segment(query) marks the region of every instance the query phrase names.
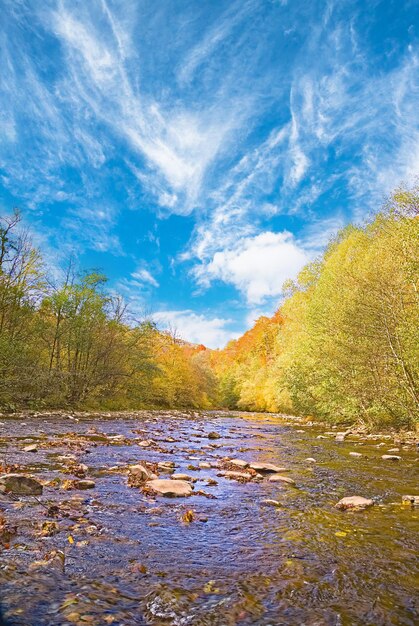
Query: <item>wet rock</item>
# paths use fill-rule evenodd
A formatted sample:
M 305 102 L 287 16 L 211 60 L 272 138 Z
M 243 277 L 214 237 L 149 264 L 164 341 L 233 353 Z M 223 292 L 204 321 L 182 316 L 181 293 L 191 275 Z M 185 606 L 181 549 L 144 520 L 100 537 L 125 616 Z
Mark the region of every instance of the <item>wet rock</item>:
M 239 459 L 234 459 L 230 461 L 230 463 L 238 467 L 245 468 L 249 466 L 249 463 L 243 460 Z
M 169 461 L 165 462 L 159 462 L 158 465 L 158 469 L 160 472 L 167 473 L 173 473 L 174 471 L 175 464 L 172 462 Z
M 174 480 L 156 479 L 147 482 L 147 487 L 156 494 L 168 497 L 186 497 L 191 495 L 193 488 L 188 481 L 180 480 Z
M 181 473 L 173 473 L 171 477 L 172 480 L 181 480 L 185 481 L 194 482 L 197 480 L 196 478 L 191 476 L 187 474 Z
M 152 445 L 153 443 L 153 441 L 151 440 L 145 440 L 138 442 L 138 444 L 141 447 L 148 447 Z
M 139 481 L 143 481 L 148 480 L 154 478 L 156 478 L 156 476 L 147 470 L 143 465 L 139 464 L 137 464 L 129 467 L 129 475 Z
M 391 454 L 394 453 L 396 453 L 400 451 L 400 449 L 396 447 L 396 448 L 389 449 L 387 452 Z
M 369 499 L 359 496 L 351 496 L 349 497 L 345 497 L 340 500 L 335 506 L 338 510 L 362 510 L 368 508 L 374 504 L 373 500 Z
M 220 434 L 214 431 L 210 431 L 212 432 L 208 433 L 208 439 L 213 439 L 211 440 L 218 439 L 222 436 Z
M 270 463 L 250 463 L 250 468 L 256 470 L 257 472 L 268 473 L 278 473 L 286 471 L 290 471 L 286 468 L 283 468 Z
M 18 495 L 41 495 L 44 487 L 38 481 L 31 477 L 20 474 L 4 474 L 0 476 L 0 492 L 5 493 L 12 493 Z
M 229 479 L 236 480 L 251 480 L 252 476 L 249 474 L 244 472 L 236 471 L 232 471 L 226 470 L 228 471 L 223 471 L 218 473 L 217 476 L 222 476 Z
M 282 506 L 280 502 L 276 500 L 272 499 L 265 499 L 261 501 L 261 504 L 265 506 L 279 507 Z
M 75 480 L 74 483 L 74 488 L 76 489 L 85 490 L 95 488 L 96 485 L 94 481 L 89 479 L 86 479 L 82 480 Z
M 386 454 L 384 456 L 383 454 L 381 458 L 384 460 L 393 461 L 397 461 L 401 460 L 401 456 L 394 455 L 390 455 Z
M 317 463 L 316 459 L 312 458 L 313 457 L 309 457 L 305 459 L 306 462 L 313 463 Z
M 281 474 L 273 474 L 268 478 L 269 482 L 280 482 L 292 485 L 296 484 L 294 480 L 288 477 L 280 475 Z
M 211 464 L 207 462 L 200 462 L 199 465 L 200 468 L 203 469 L 209 469 L 211 468 Z
M 317 439 L 321 439 L 319 440 L 323 439 L 327 439 L 328 437 L 323 435 L 319 435 L 315 438 Z
M 31 452 L 36 453 L 37 451 L 37 445 L 35 444 L 31 444 L 24 447 L 24 452 Z
M 363 455 L 361 453 L 355 452 L 349 452 L 349 455 L 353 457 L 362 457 Z
M 402 496 L 402 502 L 404 505 L 419 506 L 419 495 L 406 495 Z

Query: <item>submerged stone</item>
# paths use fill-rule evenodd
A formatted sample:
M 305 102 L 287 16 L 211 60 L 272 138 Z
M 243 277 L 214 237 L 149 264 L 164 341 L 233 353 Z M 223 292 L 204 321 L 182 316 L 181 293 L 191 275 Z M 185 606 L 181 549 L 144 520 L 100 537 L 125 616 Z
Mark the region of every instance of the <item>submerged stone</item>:
M 38 481 L 31 477 L 20 474 L 3 474 L 0 478 L 0 492 L 7 493 L 13 493 L 17 495 L 41 495 L 44 487 Z

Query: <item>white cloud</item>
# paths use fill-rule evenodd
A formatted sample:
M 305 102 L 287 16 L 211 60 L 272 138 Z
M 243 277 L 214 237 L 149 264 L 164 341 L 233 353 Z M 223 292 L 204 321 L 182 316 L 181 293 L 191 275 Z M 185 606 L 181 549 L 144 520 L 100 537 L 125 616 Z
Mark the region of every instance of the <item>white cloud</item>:
M 147 269 L 143 268 L 139 268 L 134 272 L 131 275 L 133 279 L 141 283 L 145 283 L 155 287 L 159 287 L 159 283 L 157 281 L 153 276 Z
M 261 303 L 268 297 L 279 296 L 284 282 L 287 278 L 293 278 L 309 259 L 308 255 L 297 243 L 292 234 L 287 232 L 277 233 L 267 231 L 252 237 L 246 237 L 238 241 L 235 248 L 216 252 L 210 261 L 195 268 L 194 273 L 199 283 L 206 288 L 213 281 L 217 279 L 233 285 L 246 296 L 248 302 L 254 304 Z
M 240 333 L 233 332 L 228 327 L 231 323 L 230 319 L 214 317 L 206 317 L 205 315 L 196 313 L 191 310 L 168 310 L 155 313 L 152 316 L 156 323 L 163 329 L 169 328 L 176 331 L 180 337 L 190 342 L 204 345 L 210 348 L 218 348 L 222 347 L 230 340 L 238 337 Z

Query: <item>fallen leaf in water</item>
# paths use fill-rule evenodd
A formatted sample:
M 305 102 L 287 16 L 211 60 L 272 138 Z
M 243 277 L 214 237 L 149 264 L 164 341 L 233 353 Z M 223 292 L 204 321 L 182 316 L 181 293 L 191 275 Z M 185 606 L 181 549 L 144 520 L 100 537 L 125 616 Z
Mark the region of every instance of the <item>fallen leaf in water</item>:
M 70 534 L 68 537 L 68 541 L 70 544 L 74 544 L 74 540 L 72 536 Z
M 187 510 L 182 516 L 182 521 L 187 524 L 191 523 L 192 522 L 196 519 L 196 516 L 193 510 Z

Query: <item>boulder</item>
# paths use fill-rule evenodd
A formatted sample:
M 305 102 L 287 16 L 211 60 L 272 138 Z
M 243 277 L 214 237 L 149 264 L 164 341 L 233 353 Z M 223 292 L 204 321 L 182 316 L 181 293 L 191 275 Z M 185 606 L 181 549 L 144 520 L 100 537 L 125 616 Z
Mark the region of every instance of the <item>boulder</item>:
M 294 480 L 288 477 L 283 476 L 279 474 L 273 474 L 268 478 L 269 482 L 280 482 L 292 485 L 296 484 Z
M 401 457 L 396 455 L 391 455 L 385 454 L 380 457 L 384 460 L 393 461 L 397 461 L 401 460 Z
M 188 481 L 180 480 L 176 480 L 156 479 L 147 482 L 147 487 L 151 489 L 156 494 L 168 497 L 186 497 L 191 495 L 193 488 Z
M 286 471 L 290 471 L 286 468 L 282 468 L 270 463 L 250 463 L 250 468 L 255 470 L 259 472 L 268 473 L 278 473 Z
M 340 510 L 350 510 L 348 509 L 357 510 L 362 510 L 368 508 L 374 504 L 373 500 L 369 499 L 359 496 L 352 496 L 348 497 L 344 497 L 334 506 Z
M 43 490 L 43 485 L 33 478 L 22 474 L 4 474 L 0 476 L 0 492 L 5 493 L 9 492 L 18 495 L 41 495 Z

